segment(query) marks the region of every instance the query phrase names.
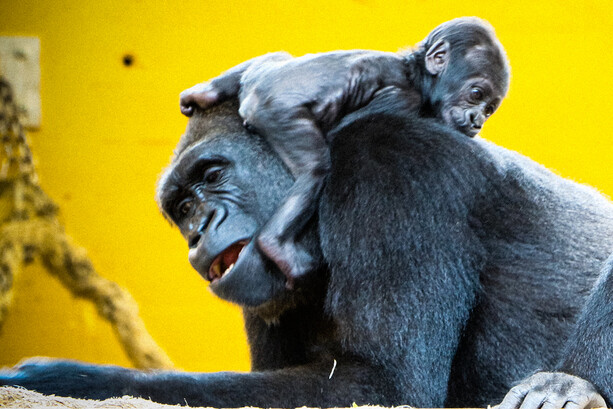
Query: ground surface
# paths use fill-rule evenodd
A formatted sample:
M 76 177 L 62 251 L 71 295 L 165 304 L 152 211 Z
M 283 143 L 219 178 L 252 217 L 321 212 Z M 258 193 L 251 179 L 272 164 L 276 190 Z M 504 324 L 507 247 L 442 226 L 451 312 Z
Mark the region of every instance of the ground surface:
M 16 409 L 33 408 L 44 408 L 49 407 L 79 409 L 99 409 L 103 408 L 126 409 L 150 409 L 179 408 L 180 406 L 165 405 L 152 402 L 147 400 L 125 396 L 120 398 L 108 399 L 103 401 L 91 400 L 86 400 L 43 395 L 39 393 L 20 388 L 6 387 L 0 387 L 0 408 L 12 408 Z M 356 406 L 349 409 L 386 409 L 376 406 L 360 407 Z M 414 409 L 404 405 L 403 409 Z

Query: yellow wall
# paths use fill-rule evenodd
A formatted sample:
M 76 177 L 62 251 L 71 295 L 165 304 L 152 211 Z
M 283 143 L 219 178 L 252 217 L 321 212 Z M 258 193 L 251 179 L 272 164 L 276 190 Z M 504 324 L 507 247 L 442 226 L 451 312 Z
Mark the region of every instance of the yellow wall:
M 53 1 L 3 0 L 0 4 L 0 35 L 31 35 L 41 37 L 43 127 L 30 135 L 43 188 L 59 204 L 68 233 L 87 250 L 101 274 L 127 288 L 137 300 L 149 330 L 180 368 L 194 370 L 248 369 L 248 357 L 239 310 L 215 299 L 187 262 L 186 244 L 159 215 L 153 200 L 154 183 L 187 121 L 178 111 L 178 92 L 256 54 L 282 49 L 298 54 L 342 48 L 369 48 L 393 51 L 422 39 L 433 26 L 459 15 L 478 15 L 491 21 L 507 50 L 513 70 L 510 95 L 484 129 L 483 136 L 528 155 L 567 176 L 595 186 L 609 195 L 613 193 L 610 167 L 613 156 L 612 121 L 613 79 L 613 1 L 499 1 L 316 0 L 308 1 L 258 0 L 229 1 L 59 0 Z M 14 304 L 0 338 L 0 364 L 12 364 L 25 356 L 46 355 L 128 365 L 110 329 L 87 302 L 73 300 L 62 287 L 38 268 L 29 268 L 17 280 Z M 128 69 L 121 64 L 123 54 L 134 54 L 135 64 Z

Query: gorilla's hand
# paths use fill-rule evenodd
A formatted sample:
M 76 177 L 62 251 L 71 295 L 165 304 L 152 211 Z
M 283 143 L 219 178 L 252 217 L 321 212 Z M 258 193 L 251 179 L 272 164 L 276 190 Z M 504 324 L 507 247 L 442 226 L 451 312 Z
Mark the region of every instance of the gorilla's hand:
M 500 404 L 494 409 L 540 409 L 584 409 L 606 407 L 606 402 L 591 383 L 578 377 L 559 372 L 539 372 L 526 379 L 511 389 Z
M 45 394 L 54 394 L 60 396 L 68 396 L 79 398 L 99 399 L 111 396 L 121 396 L 132 393 L 127 382 L 124 382 L 126 374 L 131 371 L 124 368 L 113 366 L 102 366 L 92 365 L 66 360 L 55 360 L 44 358 L 31 358 L 12 368 L 0 368 L 0 386 L 19 386 Z

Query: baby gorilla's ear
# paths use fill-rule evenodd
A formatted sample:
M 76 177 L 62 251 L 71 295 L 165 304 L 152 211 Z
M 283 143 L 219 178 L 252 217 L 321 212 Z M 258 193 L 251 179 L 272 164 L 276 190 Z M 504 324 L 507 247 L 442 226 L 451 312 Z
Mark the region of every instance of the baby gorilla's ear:
M 426 68 L 430 74 L 435 76 L 440 74 L 445 68 L 449 60 L 449 43 L 442 39 L 441 39 L 436 42 L 428 49 L 426 54 L 425 61 Z

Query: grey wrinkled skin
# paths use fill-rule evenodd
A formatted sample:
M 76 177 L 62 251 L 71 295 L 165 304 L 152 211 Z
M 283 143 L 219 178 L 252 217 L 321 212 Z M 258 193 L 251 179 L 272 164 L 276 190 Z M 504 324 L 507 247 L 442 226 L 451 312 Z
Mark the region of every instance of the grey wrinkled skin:
M 560 372 L 538 372 L 512 388 L 501 403 L 493 409 L 514 409 L 518 408 L 525 409 L 585 409 L 607 407 L 606 402 L 591 383 L 575 376 Z

